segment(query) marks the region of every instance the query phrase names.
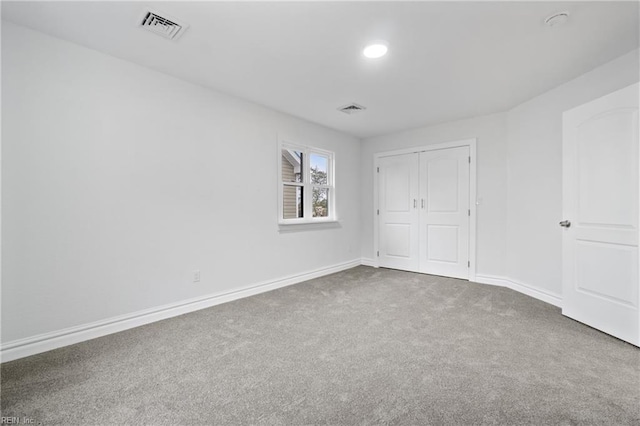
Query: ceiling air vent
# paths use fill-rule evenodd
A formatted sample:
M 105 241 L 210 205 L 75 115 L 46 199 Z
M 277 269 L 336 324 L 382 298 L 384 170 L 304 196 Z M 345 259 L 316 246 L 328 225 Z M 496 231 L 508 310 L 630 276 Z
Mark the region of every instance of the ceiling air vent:
M 355 103 L 352 103 L 338 108 L 338 110 L 344 113 L 349 115 L 357 113 L 366 110 L 366 107 L 363 106 Z
M 188 27 L 189 26 L 163 13 L 158 13 L 157 11 L 147 10 L 143 15 L 140 24 L 141 27 L 171 40 L 176 40 L 181 36 Z

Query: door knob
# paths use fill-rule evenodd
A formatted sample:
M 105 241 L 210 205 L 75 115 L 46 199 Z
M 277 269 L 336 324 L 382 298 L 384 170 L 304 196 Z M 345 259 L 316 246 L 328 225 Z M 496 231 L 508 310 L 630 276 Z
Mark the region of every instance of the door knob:
M 571 226 L 571 222 L 567 220 L 566 220 L 559 222 L 559 225 L 563 227 L 568 228 Z

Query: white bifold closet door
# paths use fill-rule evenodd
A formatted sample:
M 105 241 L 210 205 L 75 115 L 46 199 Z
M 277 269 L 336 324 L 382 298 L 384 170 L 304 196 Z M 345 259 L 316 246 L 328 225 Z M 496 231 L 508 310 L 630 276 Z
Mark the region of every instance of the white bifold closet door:
M 378 163 L 379 225 L 379 266 L 438 275 L 469 279 L 469 146 L 463 146 L 380 158 Z

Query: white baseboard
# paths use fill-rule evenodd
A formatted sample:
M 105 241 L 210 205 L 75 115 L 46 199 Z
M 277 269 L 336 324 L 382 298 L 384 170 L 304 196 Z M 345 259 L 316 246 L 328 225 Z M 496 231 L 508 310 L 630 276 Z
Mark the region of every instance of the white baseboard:
M 377 268 L 378 266 L 377 261 L 373 260 L 375 259 L 367 258 L 362 258 L 361 260 L 361 264 L 365 266 L 375 267 Z
M 509 285 L 509 280 L 505 278 L 501 277 L 485 275 L 481 275 L 477 274 L 475 282 L 482 284 L 495 285 L 493 286 L 508 287 Z
M 562 306 L 562 295 L 557 294 L 528 285 L 522 283 L 505 277 L 499 277 L 477 274 L 475 282 L 492 285 L 506 287 L 524 294 L 561 308 Z
M 165 319 L 273 290 L 355 267 L 363 263 L 360 259 L 359 259 L 273 280 L 266 281 L 235 291 L 219 294 L 208 295 L 161 306 L 82 325 L 12 341 L 2 345 L 0 349 L 0 362 L 6 362 L 89 340 Z

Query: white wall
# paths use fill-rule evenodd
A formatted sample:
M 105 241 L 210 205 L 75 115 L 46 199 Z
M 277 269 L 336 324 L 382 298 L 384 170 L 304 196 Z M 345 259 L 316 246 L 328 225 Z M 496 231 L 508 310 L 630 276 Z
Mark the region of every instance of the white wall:
M 169 76 L 5 22 L 2 26 L 2 169 L 3 215 L 2 338 L 3 343 L 200 296 L 231 291 L 262 282 L 360 258 L 359 193 L 360 142 L 356 138 L 170 77 Z M 277 224 L 277 136 L 279 132 L 300 142 L 336 151 L 337 202 L 340 227 L 279 234 Z M 190 281 L 193 269 L 201 269 L 202 281 L 196 285 Z
M 507 264 L 506 277 L 555 296 L 561 297 L 562 235 L 558 222 L 565 219 L 562 215 L 562 112 L 634 83 L 638 81 L 640 72 L 638 50 L 635 50 L 510 110 L 507 115 L 508 139 L 507 244 Z
M 478 274 L 502 275 L 504 271 L 506 216 L 506 114 L 494 114 L 435 126 L 416 129 L 394 134 L 364 139 L 362 146 L 362 163 L 361 167 L 362 193 L 362 252 L 364 258 L 374 259 L 373 222 L 373 158 L 375 153 L 413 147 L 472 138 L 477 138 L 477 196 L 483 203 L 477 207 L 477 261 L 476 270 Z

